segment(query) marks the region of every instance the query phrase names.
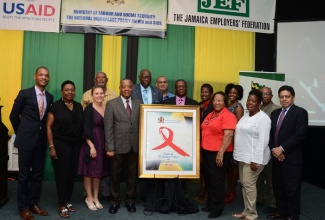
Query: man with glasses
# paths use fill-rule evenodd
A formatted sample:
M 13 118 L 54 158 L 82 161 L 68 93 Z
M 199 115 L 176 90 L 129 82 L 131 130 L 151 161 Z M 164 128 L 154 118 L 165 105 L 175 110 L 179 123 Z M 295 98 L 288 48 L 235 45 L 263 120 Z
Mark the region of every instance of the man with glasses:
M 152 87 L 151 84 L 151 80 L 152 78 L 150 70 L 146 69 L 142 69 L 144 70 L 141 70 L 139 76 L 138 76 L 140 83 L 135 85 L 132 93 L 132 97 L 140 100 L 145 104 L 161 104 L 162 100 L 162 92 L 156 88 Z
M 272 160 L 270 160 L 261 173 L 256 184 L 257 188 L 257 203 L 261 204 L 265 204 L 267 206 L 263 209 L 263 213 L 270 214 L 276 211 L 276 201 L 274 196 L 272 180 Z M 280 108 L 281 107 L 277 105 L 272 102 L 272 100 L 273 96 L 271 88 L 267 87 L 264 87 L 259 90 L 262 92 L 262 102 L 259 108 L 263 111 L 270 117 L 271 113 L 276 109 Z
M 187 92 L 187 84 L 185 80 L 181 79 L 180 79 L 175 82 L 175 92 L 176 96 L 173 97 L 163 101 L 163 104 L 167 104 L 182 105 L 198 105 L 198 102 L 186 96 Z

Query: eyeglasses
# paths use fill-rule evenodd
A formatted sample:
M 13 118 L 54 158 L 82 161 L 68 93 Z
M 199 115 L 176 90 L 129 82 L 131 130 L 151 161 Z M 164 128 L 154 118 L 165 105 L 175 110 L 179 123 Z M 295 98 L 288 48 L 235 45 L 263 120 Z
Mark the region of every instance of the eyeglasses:
M 279 96 L 280 99 L 287 99 L 291 98 L 291 95 L 282 95 L 284 96 Z
M 267 93 L 262 93 L 263 97 L 265 94 L 265 96 L 269 96 L 273 94 L 269 92 L 265 92 Z

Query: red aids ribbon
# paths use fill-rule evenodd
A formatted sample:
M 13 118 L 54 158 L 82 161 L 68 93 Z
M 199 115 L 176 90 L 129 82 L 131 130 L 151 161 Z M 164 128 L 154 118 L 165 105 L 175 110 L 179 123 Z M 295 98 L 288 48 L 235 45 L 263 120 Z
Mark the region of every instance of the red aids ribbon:
M 163 148 L 167 146 L 169 146 L 179 154 L 186 157 L 187 155 L 188 157 L 191 156 L 177 146 L 172 142 L 173 140 L 173 136 L 174 134 L 172 130 L 166 127 L 160 127 L 159 130 L 159 132 L 162 137 L 162 138 L 166 141 L 161 144 L 151 150 L 158 150 Z M 168 139 L 163 132 L 164 128 L 165 129 L 169 132 L 169 134 Z

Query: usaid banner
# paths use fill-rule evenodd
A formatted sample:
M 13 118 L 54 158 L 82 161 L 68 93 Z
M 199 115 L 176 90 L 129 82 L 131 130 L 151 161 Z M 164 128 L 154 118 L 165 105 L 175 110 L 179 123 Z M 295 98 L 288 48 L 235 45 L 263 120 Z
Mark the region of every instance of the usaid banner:
M 63 32 L 90 33 L 120 35 L 143 36 L 153 36 L 165 38 L 166 34 L 167 6 L 167 0 L 91 0 L 71 0 L 67 1 L 63 1 L 62 4 L 61 23 Z
M 59 32 L 59 28 L 60 10 L 61 0 L 3 0 L 0 4 L 0 29 L 17 30 L 35 31 L 46 32 Z
M 239 83 L 243 88 L 244 90 L 242 102 L 244 109 L 246 109 L 246 102 L 249 92 L 253 89 L 257 89 L 259 90 L 264 87 L 268 87 L 271 88 L 273 94 L 273 98 L 272 100 L 275 104 L 279 105 L 279 101 L 277 93 L 279 88 L 283 85 L 284 85 L 285 79 L 285 74 L 281 73 L 271 72 L 244 71 L 240 71 L 239 76 Z
M 168 11 L 168 24 L 206 27 L 213 28 L 217 28 L 266 33 L 274 33 L 274 21 L 276 0 L 169 0 Z

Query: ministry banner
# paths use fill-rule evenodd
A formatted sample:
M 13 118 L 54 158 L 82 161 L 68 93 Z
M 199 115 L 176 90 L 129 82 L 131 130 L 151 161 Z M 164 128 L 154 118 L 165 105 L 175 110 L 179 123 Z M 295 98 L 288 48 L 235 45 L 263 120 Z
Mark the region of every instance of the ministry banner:
M 61 0 L 5 0 L 1 1 L 0 10 L 0 29 L 15 30 L 35 31 L 46 32 L 59 32 L 59 26 L 60 12 Z
M 169 0 L 168 11 L 168 24 L 206 27 L 213 28 L 218 28 L 265 33 L 274 33 L 274 21 L 276 0 L 198 0 Z
M 118 35 L 141 36 L 152 36 L 165 38 L 166 34 L 167 6 L 167 0 L 91 0 L 63 0 L 62 4 L 61 23 L 63 32 L 89 33 Z

